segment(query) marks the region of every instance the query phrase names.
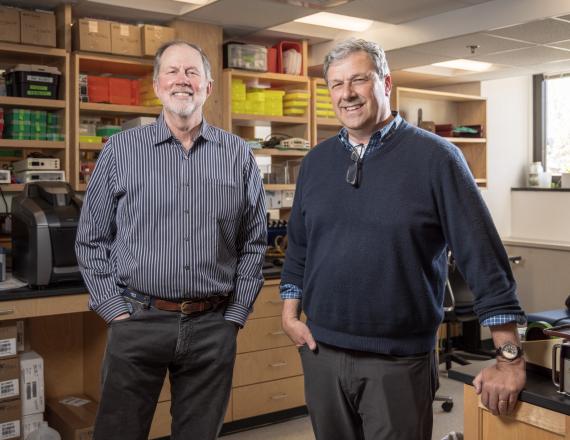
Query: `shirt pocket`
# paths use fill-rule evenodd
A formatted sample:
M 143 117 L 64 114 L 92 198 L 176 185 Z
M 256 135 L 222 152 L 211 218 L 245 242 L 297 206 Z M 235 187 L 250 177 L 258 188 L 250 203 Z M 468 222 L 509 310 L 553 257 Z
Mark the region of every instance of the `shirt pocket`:
M 207 212 L 216 219 L 220 221 L 231 221 L 236 220 L 240 217 L 242 201 L 243 197 L 236 182 L 217 178 L 204 178 L 204 203 Z

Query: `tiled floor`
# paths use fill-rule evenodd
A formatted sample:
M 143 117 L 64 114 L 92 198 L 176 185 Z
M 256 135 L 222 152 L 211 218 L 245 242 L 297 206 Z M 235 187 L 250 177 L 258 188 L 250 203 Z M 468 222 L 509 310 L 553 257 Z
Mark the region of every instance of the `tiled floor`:
M 463 384 L 449 379 L 442 373 L 440 378 L 441 386 L 437 394 L 451 396 L 455 402 L 452 410 L 449 414 L 443 411 L 439 402 L 434 402 L 434 426 L 432 440 L 440 440 L 451 431 L 462 432 L 463 428 Z M 297 419 L 264 427 L 229 435 L 222 438 L 222 440 L 314 440 L 310 421 L 307 416 Z

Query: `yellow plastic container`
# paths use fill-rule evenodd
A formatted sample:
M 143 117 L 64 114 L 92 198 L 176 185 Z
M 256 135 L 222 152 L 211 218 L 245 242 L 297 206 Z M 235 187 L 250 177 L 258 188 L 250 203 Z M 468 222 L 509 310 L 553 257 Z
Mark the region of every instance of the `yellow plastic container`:
M 295 100 L 306 100 L 308 101 L 311 95 L 307 92 L 302 92 L 296 91 L 294 92 L 287 92 L 284 96 L 284 101 Z
M 246 113 L 246 101 L 244 100 L 233 100 L 232 103 L 232 111 L 233 113 L 242 114 Z
M 291 107 L 293 108 L 284 108 L 283 111 L 283 115 L 290 116 L 304 116 L 305 114 L 305 109 L 296 107 Z
M 333 107 L 332 103 L 320 102 L 316 102 L 316 108 L 319 109 L 332 110 L 333 108 Z
M 283 103 L 283 107 L 286 108 L 290 108 L 294 107 L 301 108 L 306 108 L 308 105 L 308 101 L 305 101 L 294 100 L 290 101 L 284 101 Z
M 316 94 L 319 95 L 329 95 L 329 91 L 328 88 L 324 87 L 317 87 L 316 90 Z

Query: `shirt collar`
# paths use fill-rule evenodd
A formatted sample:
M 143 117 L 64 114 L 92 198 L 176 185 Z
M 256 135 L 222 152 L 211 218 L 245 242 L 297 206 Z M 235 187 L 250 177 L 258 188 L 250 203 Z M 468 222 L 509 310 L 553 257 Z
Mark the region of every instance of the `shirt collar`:
M 171 131 L 167 125 L 164 118 L 164 114 L 162 111 L 156 121 L 156 126 L 155 145 L 158 145 L 164 142 L 168 141 L 174 137 Z M 207 123 L 204 117 L 201 124 L 200 132 L 196 138 L 196 141 L 201 137 L 208 141 L 219 143 L 219 139 L 216 135 L 214 127 Z
M 401 123 L 402 119 L 400 115 L 396 110 L 392 112 L 393 119 L 389 123 L 382 127 L 371 136 L 370 140 L 368 145 L 375 144 L 379 142 L 388 133 L 393 129 L 397 129 Z M 352 146 L 349 141 L 349 137 L 348 130 L 344 127 L 342 127 L 338 134 L 339 139 L 345 147 L 350 151 L 352 150 Z

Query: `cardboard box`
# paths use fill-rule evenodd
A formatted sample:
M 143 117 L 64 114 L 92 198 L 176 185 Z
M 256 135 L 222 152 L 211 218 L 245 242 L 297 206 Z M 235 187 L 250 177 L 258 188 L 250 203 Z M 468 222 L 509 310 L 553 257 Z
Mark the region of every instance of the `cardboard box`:
M 19 377 L 19 360 L 16 356 L 15 358 L 9 358 L 0 360 L 0 400 L 4 400 L 17 398 L 20 394 Z
M 552 369 L 552 349 L 555 344 L 560 344 L 564 341 L 560 338 L 555 338 L 553 339 L 549 339 L 533 341 L 523 341 L 522 346 L 525 358 L 528 364 L 535 365 L 550 370 Z M 558 349 L 556 360 L 558 369 L 559 366 L 560 352 Z
M 22 44 L 27 44 L 54 47 L 56 47 L 56 22 L 55 15 L 49 12 L 29 11 L 20 11 L 20 35 Z
M 50 426 L 60 433 L 62 440 L 91 440 L 93 437 L 93 430 L 98 404 L 85 396 L 79 396 L 48 401 L 46 417 Z M 73 403 L 80 399 L 88 400 L 86 404 Z
M 74 27 L 74 49 L 76 50 L 96 52 L 111 53 L 111 22 L 103 20 L 99 20 L 82 18 L 77 20 L 73 27 Z
M 21 431 L 20 423 L 21 417 L 21 403 L 19 399 L 5 401 L 0 403 L 0 432 L 2 440 L 19 439 Z
M 3 322 L 0 325 L 0 358 L 14 357 L 17 353 L 17 330 L 16 325 Z
M 109 99 L 110 103 L 120 105 L 131 105 L 131 79 L 109 77 Z
M 39 429 L 43 421 L 43 413 L 39 413 L 35 414 L 22 416 L 21 421 L 21 426 L 22 438 L 25 440 L 29 434 Z
M 20 43 L 20 11 L 15 8 L 0 6 L 0 41 L 3 41 L 16 43 Z
M 150 124 L 156 122 L 156 118 L 154 117 L 148 117 L 142 116 L 144 117 L 137 117 L 123 122 L 121 127 L 123 131 L 124 130 L 139 127 Z
M 111 25 L 111 51 L 113 54 L 134 56 L 142 56 L 141 35 L 140 28 L 137 26 L 113 22 Z
M 22 415 L 28 415 L 36 413 L 42 413 L 45 411 L 44 366 L 43 358 L 37 353 L 33 351 L 25 352 L 20 355 L 20 377 L 21 389 Z
M 161 45 L 175 39 L 175 31 L 173 28 L 153 25 L 144 25 L 142 28 L 142 51 L 144 56 L 150 56 L 154 57 Z

